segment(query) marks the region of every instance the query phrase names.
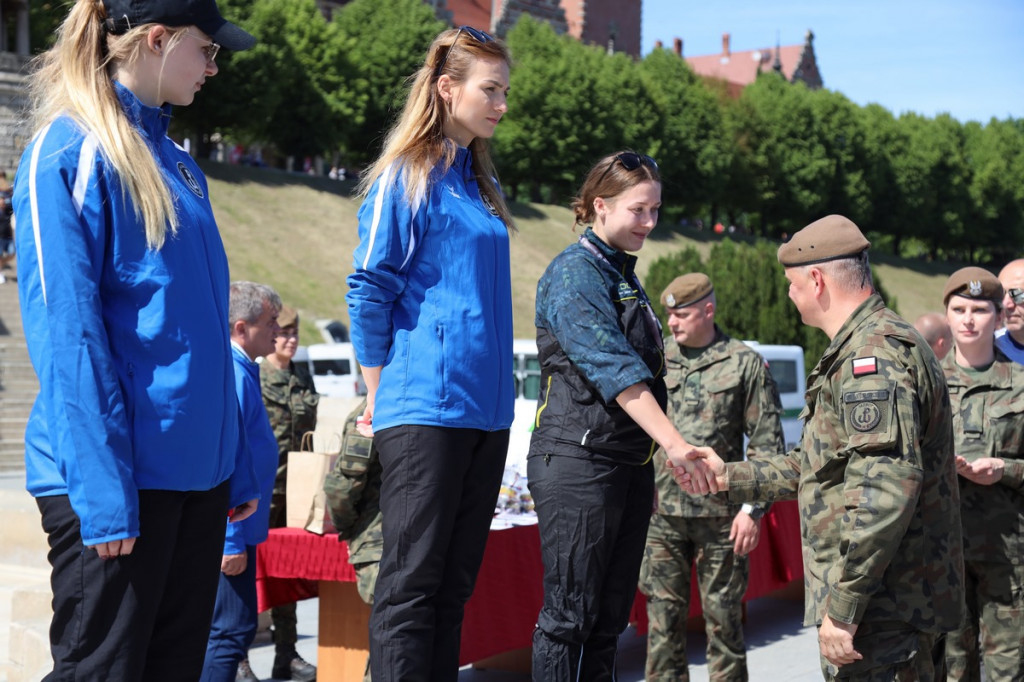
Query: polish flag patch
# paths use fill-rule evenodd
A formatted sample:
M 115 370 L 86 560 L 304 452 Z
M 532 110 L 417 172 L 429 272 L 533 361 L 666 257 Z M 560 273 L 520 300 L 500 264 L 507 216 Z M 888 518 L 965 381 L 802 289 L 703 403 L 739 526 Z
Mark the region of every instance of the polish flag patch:
M 853 376 L 863 376 L 877 373 L 877 362 L 876 357 L 872 356 L 873 357 L 857 358 L 852 361 L 853 371 Z

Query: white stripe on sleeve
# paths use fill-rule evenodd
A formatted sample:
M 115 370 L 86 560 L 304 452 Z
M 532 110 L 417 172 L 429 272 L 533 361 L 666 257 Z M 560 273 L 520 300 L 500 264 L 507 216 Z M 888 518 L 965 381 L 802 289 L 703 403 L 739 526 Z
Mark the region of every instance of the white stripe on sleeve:
M 77 213 L 81 216 L 85 194 L 88 188 L 88 182 L 92 175 L 92 169 L 98 144 L 98 140 L 92 133 L 84 137 L 80 152 L 79 159 L 72 199 Z
M 36 181 L 36 175 L 39 156 L 46 136 L 51 126 L 47 125 L 37 137 L 31 158 L 29 172 L 29 191 L 31 219 L 36 251 L 37 262 L 44 305 L 47 304 L 46 282 L 44 272 L 44 266 L 40 233 L 40 227 Z

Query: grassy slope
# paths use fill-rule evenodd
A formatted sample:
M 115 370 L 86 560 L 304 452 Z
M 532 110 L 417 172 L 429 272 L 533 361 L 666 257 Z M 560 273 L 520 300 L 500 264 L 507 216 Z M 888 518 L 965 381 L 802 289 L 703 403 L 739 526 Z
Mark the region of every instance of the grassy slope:
M 286 303 L 298 307 L 303 317 L 303 339 L 307 344 L 316 338 L 312 321 L 316 318 L 334 318 L 349 323 L 345 302 L 345 278 L 352 270 L 352 254 L 357 242 L 356 214 L 359 202 L 350 196 L 355 183 L 205 162 L 213 204 L 227 250 L 233 279 L 248 279 L 274 285 Z M 571 211 L 560 207 L 520 204 L 513 206 L 520 232 L 512 239 L 513 287 L 516 338 L 532 338 L 536 283 L 553 256 L 573 240 Z M 924 311 L 941 309 L 939 299 L 946 279 L 956 266 L 945 264 L 928 264 L 874 256 L 875 268 L 884 286 L 895 296 L 900 313 L 911 321 Z M 640 253 L 639 271 L 642 279 L 648 265 L 662 255 L 692 245 L 705 255 L 716 239 L 705 233 L 686 233 L 661 226 Z

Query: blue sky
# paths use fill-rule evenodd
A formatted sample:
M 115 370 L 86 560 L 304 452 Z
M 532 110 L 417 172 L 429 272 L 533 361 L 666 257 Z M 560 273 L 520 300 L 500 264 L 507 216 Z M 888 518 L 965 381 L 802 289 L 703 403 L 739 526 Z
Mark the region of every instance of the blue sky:
M 842 93 L 859 105 L 875 102 L 897 114 L 910 110 L 931 117 L 945 111 L 961 121 L 974 120 L 988 122 L 990 118 L 1024 118 L 1024 0 L 703 0 L 642 0 L 642 54 L 647 54 L 659 38 L 669 50 L 675 37 L 683 38 L 684 55 L 694 56 L 720 53 L 723 33 L 731 33 L 731 49 L 738 51 L 774 46 L 777 35 L 782 45 L 802 44 L 807 28 L 815 32 L 814 49 L 825 87 Z

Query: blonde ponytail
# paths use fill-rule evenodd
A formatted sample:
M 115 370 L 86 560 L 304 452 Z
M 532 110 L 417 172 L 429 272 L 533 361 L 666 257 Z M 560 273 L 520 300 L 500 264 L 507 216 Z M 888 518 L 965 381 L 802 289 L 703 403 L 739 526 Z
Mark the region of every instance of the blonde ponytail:
M 97 139 L 101 152 L 121 180 L 122 200 L 131 202 L 135 215 L 144 225 L 148 248 L 158 250 L 163 246 L 168 230 L 175 235 L 178 225 L 173 196 L 157 163 L 156 152 L 124 114 L 109 75 L 111 64 L 116 61 L 130 62 L 137 59 L 146 34 L 153 24 L 133 28 L 122 36 L 108 36 L 103 28 L 106 12 L 101 0 L 78 0 L 57 32 L 57 40 L 52 48 L 36 58 L 31 90 L 33 105 L 33 125 L 37 132 L 61 115 L 68 115 Z

